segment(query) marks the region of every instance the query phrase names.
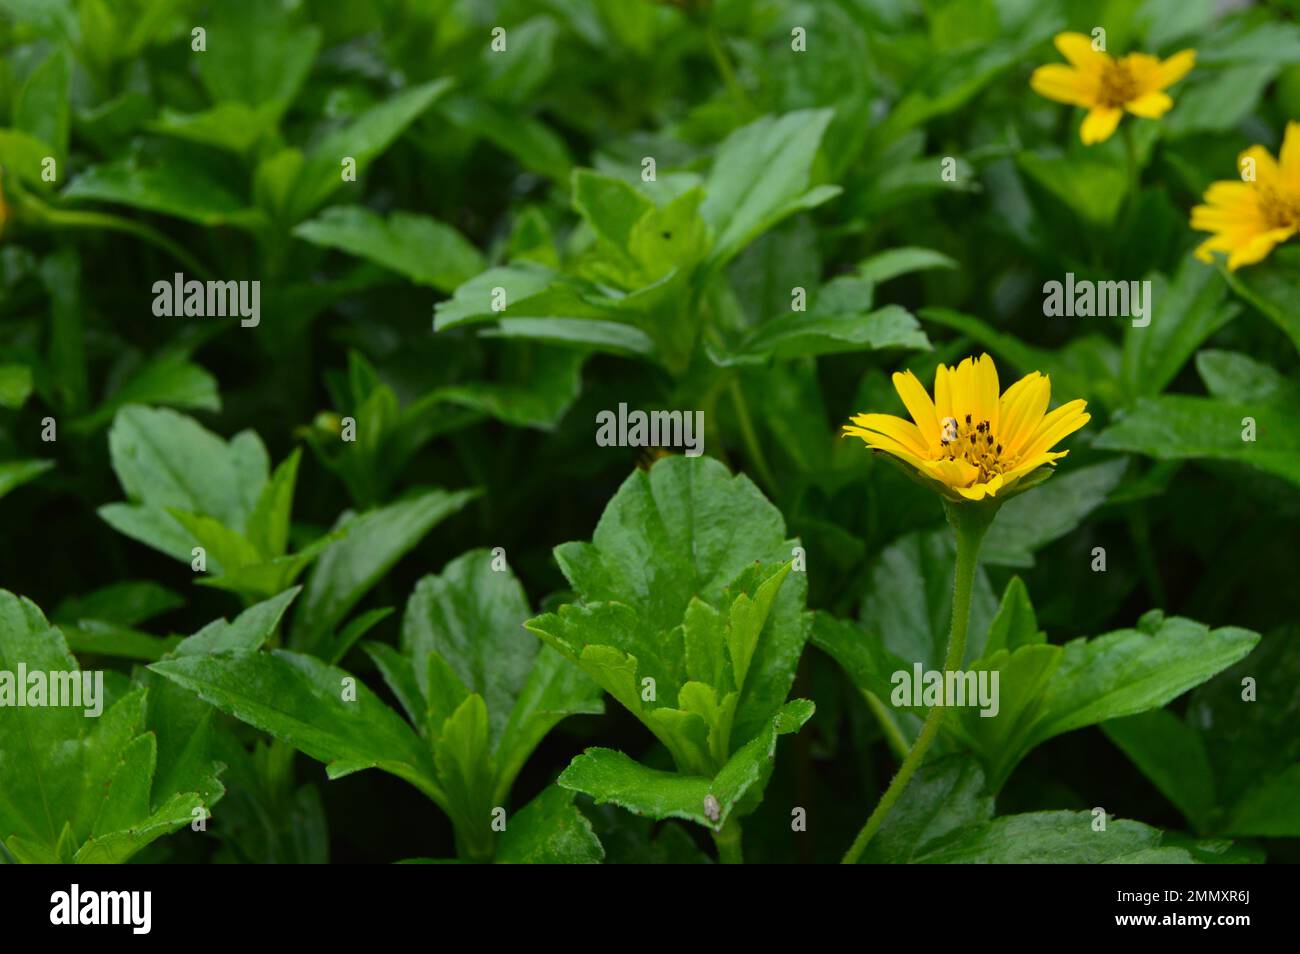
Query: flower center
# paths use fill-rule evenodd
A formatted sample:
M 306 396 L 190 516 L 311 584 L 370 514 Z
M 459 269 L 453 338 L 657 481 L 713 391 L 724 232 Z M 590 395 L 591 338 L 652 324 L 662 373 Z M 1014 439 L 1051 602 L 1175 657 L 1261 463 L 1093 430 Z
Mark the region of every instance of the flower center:
M 1257 203 L 1261 214 L 1271 228 L 1291 228 L 1300 227 L 1300 205 L 1295 198 L 1287 197 L 1271 186 L 1256 182 Z
M 942 420 L 940 459 L 954 460 L 962 459 L 979 469 L 979 475 L 976 482 L 985 482 L 995 475 L 1003 473 L 1004 468 L 1010 466 L 1013 462 L 1002 457 L 1003 448 L 991 432 L 989 420 L 974 422 L 968 413 L 961 422 L 951 416 Z
M 1115 62 L 1106 65 L 1102 72 L 1098 97 L 1102 105 L 1111 108 L 1118 108 L 1138 97 L 1138 84 L 1126 64 Z

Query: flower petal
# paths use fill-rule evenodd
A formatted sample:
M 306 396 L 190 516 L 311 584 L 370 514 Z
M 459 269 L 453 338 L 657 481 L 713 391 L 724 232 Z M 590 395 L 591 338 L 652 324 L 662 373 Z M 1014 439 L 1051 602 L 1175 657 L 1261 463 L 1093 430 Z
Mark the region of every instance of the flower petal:
M 1085 412 L 1086 402 L 1080 399 L 1065 404 L 1046 415 L 1026 445 L 1022 461 L 1031 459 L 1049 450 L 1062 439 L 1085 425 L 1090 419 L 1090 415 Z
M 1300 122 L 1290 121 L 1287 125 L 1282 146 L 1279 152 L 1280 169 L 1285 180 L 1300 190 Z
M 1132 114 L 1140 117 L 1155 119 L 1165 114 L 1173 105 L 1173 100 L 1169 95 L 1161 91 L 1153 91 L 1144 94 L 1125 104 L 1125 109 Z
M 976 407 L 977 420 L 990 422 L 990 433 L 996 434 L 999 430 L 1000 418 L 1000 386 L 996 366 L 991 356 L 984 353 L 974 363 L 974 377 L 976 396 Z
M 941 428 L 934 403 L 922 384 L 911 371 L 893 374 L 894 386 L 912 418 L 918 426 L 927 446 L 938 445 L 941 435 Z
M 1155 89 L 1162 90 L 1182 79 L 1195 65 L 1196 55 L 1195 50 L 1185 49 L 1161 62 L 1153 79 Z
M 853 424 L 865 430 L 872 431 L 890 437 L 921 458 L 927 458 L 931 455 L 929 448 L 919 428 L 912 422 L 893 415 L 864 413 L 855 416 L 851 419 Z
M 1003 447 L 1002 456 L 1014 460 L 1040 424 L 1050 401 L 1050 378 L 1034 372 L 1012 386 L 1003 397 L 1002 414 L 1002 423 L 997 436 Z
M 1243 266 L 1257 263 L 1267 256 L 1276 245 L 1286 240 L 1296 233 L 1297 229 L 1292 227 L 1274 229 L 1254 235 L 1247 240 L 1238 244 L 1229 256 L 1227 265 L 1230 271 L 1234 271 Z
M 1124 112 L 1120 108 L 1094 107 L 1089 111 L 1080 128 L 1080 137 L 1084 145 L 1091 145 L 1105 141 L 1113 134 Z
M 858 427 L 846 426 L 843 430 L 842 436 L 855 436 L 861 438 L 870 448 L 886 452 L 908 463 L 920 471 L 928 472 L 928 465 L 932 462 L 919 458 L 898 441 L 885 435 Z
M 1077 70 L 1062 64 L 1052 64 L 1036 68 L 1030 79 L 1030 86 L 1035 92 L 1044 97 L 1059 102 L 1091 108 L 1098 100 L 1099 88 L 1099 80 L 1097 76 Z
M 929 462 L 925 468 L 928 473 L 936 479 L 953 488 L 961 488 L 969 485 L 979 476 L 979 469 L 965 460 L 959 459 L 933 461 Z
M 1281 178 L 1281 172 L 1277 163 L 1270 152 L 1261 145 L 1253 145 L 1239 154 L 1237 166 L 1239 173 L 1243 172 L 1247 165 L 1247 159 L 1253 164 L 1254 181 L 1261 185 L 1276 186 Z
M 1083 71 L 1100 73 L 1112 59 L 1105 53 L 1095 50 L 1090 36 L 1076 32 L 1063 32 L 1054 37 L 1054 44 L 1060 53 L 1075 67 Z

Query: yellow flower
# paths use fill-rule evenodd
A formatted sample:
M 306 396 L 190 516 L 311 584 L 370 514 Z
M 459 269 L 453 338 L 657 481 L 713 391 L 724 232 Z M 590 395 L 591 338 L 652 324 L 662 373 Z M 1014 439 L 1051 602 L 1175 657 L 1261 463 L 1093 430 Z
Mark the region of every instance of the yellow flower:
M 1052 452 L 1050 448 L 1091 420 L 1083 400 L 1074 400 L 1048 413 L 1050 378 L 1035 371 L 1021 379 L 999 396 L 999 378 L 992 358 L 986 354 L 976 360 L 968 357 L 955 367 L 938 366 L 933 401 L 913 372 L 895 373 L 892 380 L 913 421 L 886 414 L 859 414 L 844 429 L 844 435 L 860 436 L 869 447 L 886 452 L 910 465 L 950 499 L 978 500 L 1008 493 L 1024 476 L 1066 455 L 1068 451 Z
M 1195 61 L 1195 51 L 1188 48 L 1163 61 L 1149 54 L 1131 53 L 1117 60 L 1092 48 L 1092 39 L 1080 33 L 1066 32 L 1057 35 L 1054 40 L 1056 47 L 1071 65 L 1053 64 L 1038 67 L 1031 76 L 1030 85 L 1040 95 L 1056 101 L 1083 107 L 1089 110 L 1080 130 L 1081 141 L 1086 145 L 1103 142 L 1112 135 L 1125 111 L 1143 118 L 1159 118 L 1173 106 L 1173 100 L 1163 91 L 1191 71 Z
M 1191 216 L 1191 228 L 1216 233 L 1197 248 L 1195 255 L 1204 262 L 1213 262 L 1213 252 L 1228 252 L 1228 268 L 1232 270 L 1261 261 L 1278 244 L 1285 241 L 1300 231 L 1300 123 L 1290 122 L 1287 126 L 1278 162 L 1262 145 L 1255 145 L 1240 154 L 1238 168 L 1249 175 L 1246 181 L 1216 181 L 1204 194 L 1206 205 L 1194 206 Z

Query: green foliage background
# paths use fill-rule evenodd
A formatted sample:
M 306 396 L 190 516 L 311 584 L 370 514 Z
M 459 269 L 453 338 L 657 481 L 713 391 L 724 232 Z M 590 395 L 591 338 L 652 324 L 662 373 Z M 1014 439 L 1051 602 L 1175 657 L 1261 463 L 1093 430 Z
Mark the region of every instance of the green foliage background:
M 1287 120 L 1300 120 L 1300 4 L 1278 1 L 1219 16 L 1211 0 L 431 0 L 0 0 L 0 524 L 0 588 L 11 592 L 0 607 L 0 663 L 107 669 L 114 716 L 95 725 L 0 710 L 0 841 L 4 860 L 393 861 L 398 859 L 692 861 L 733 850 L 712 822 L 743 817 L 746 861 L 836 861 L 885 786 L 919 718 L 887 704 L 890 672 L 941 658 L 951 600 L 952 546 L 935 498 L 837 432 L 852 412 L 903 412 L 888 377 L 988 350 L 1008 383 L 1033 369 L 1052 374 L 1054 400 L 1086 397 L 1093 417 L 1052 480 L 1004 507 L 987 541 L 975 596 L 970 657 L 1004 672 L 1004 720 L 955 717 L 866 860 L 1295 861 L 1300 830 L 1300 651 L 1296 581 L 1300 502 L 1300 250 L 1287 246 L 1235 276 L 1192 259 L 1188 211 L 1253 142 L 1277 151 Z M 1078 112 L 1032 94 L 1029 72 L 1058 58 L 1051 36 L 1100 26 L 1109 50 L 1199 54 L 1164 120 L 1124 119 L 1133 139 L 1082 147 Z M 707 461 L 596 446 L 596 413 L 620 405 L 705 411 Z M 1081 279 L 1153 281 L 1154 321 L 1043 317 L 1041 287 L 1069 271 Z M 261 321 L 155 316 L 153 285 L 185 278 L 261 282 Z M 674 698 L 642 708 L 638 680 L 653 670 Z M 509 839 L 483 834 L 486 808 L 510 808 Z M 363 684 L 356 709 L 330 694 L 348 673 Z M 48 770 L 63 802 L 41 802 L 30 782 Z M 206 835 L 187 828 L 196 804 L 216 806 Z M 1088 836 L 1095 806 L 1115 817 L 1103 839 Z M 806 549 L 807 573 L 784 571 L 796 545 Z M 188 566 L 194 544 L 210 555 L 205 575 Z M 1242 678 L 1258 681 L 1258 703 L 1240 701 Z M 807 810 L 807 832 L 791 832 L 791 807 Z M 792 288 L 807 290 L 807 312 L 791 311 Z

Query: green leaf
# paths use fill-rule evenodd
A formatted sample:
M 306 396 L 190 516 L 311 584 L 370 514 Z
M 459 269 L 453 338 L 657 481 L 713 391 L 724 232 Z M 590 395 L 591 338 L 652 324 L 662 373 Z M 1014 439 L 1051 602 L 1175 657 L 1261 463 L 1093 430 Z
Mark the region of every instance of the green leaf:
M 0 498 L 14 489 L 35 479 L 55 466 L 54 461 L 44 460 L 25 460 L 21 461 L 7 461 L 0 464 Z
M 816 612 L 814 616 L 812 639 L 815 645 L 831 656 L 842 668 L 856 687 L 863 691 L 872 692 L 879 700 L 889 700 L 893 690 L 892 676 L 897 672 L 907 670 L 908 664 L 886 649 L 878 634 L 869 632 L 854 622 L 836 618 L 824 612 Z
M 287 108 L 306 79 L 322 39 L 318 27 L 295 24 L 291 5 L 277 0 L 228 0 L 213 9 L 207 28 L 207 49 L 196 58 L 198 75 L 215 103 L 237 102 L 256 107 L 273 103 L 277 115 Z
M 781 708 L 765 729 L 735 753 L 713 778 L 685 775 L 649 768 L 614 750 L 594 747 L 575 759 L 559 778 L 559 786 L 589 795 L 599 804 L 611 802 L 636 813 L 659 819 L 676 818 L 692 821 L 716 831 L 721 830 L 746 795 L 756 784 L 760 790 L 770 773 L 778 735 L 797 731 L 813 713 L 813 704 L 806 700 L 793 700 Z M 717 818 L 710 817 L 706 800 L 711 795 L 718 803 Z
M 1162 460 L 1208 459 L 1240 463 L 1300 486 L 1300 438 L 1292 424 L 1300 410 L 1292 399 L 1243 404 L 1190 395 L 1164 395 L 1140 399 L 1132 409 L 1123 413 L 1096 440 L 1094 447 L 1142 454 Z M 1247 438 L 1253 421 L 1254 441 Z
M 783 359 L 889 348 L 928 349 L 930 344 L 915 318 L 903 308 L 892 304 L 868 313 L 829 314 L 822 311 L 820 301 L 817 308 L 807 313 L 790 312 L 766 322 L 743 343 L 740 350 L 741 357 L 772 357 Z
M 509 820 L 495 855 L 495 862 L 505 864 L 597 864 L 604 859 L 604 851 L 589 821 L 573 803 L 574 793 L 554 785 L 548 787 Z
M 1200 71 L 1208 78 L 1206 82 L 1191 82 L 1177 94 L 1175 108 L 1162 120 L 1163 134 L 1172 140 L 1208 133 L 1228 133 L 1254 112 L 1262 94 L 1280 70 L 1280 64 L 1273 62 L 1255 62 L 1225 69 Z
M 320 557 L 308 581 L 302 604 L 295 617 L 291 646 L 328 660 L 339 660 L 339 641 L 333 633 L 347 615 L 377 581 L 381 578 L 438 523 L 460 510 L 477 496 L 477 491 L 448 492 L 434 489 L 415 494 L 408 499 L 357 516 L 345 517 L 346 537 L 331 544 Z
M 601 689 L 572 664 L 549 646 L 542 646 L 538 653 L 528 677 L 516 699 L 508 721 L 496 746 L 497 770 L 496 802 L 503 802 L 518 773 L 541 741 L 559 722 L 571 715 L 589 714 L 598 715 L 604 712 Z
M 1197 353 L 1195 362 L 1198 373 L 1212 397 L 1240 404 L 1259 402 L 1270 403 L 1284 400 L 1289 392 L 1294 394 L 1294 387 L 1274 368 L 1241 353 L 1207 349 Z
M 1300 783 L 1300 763 L 1292 765 L 1249 790 L 1236 805 L 1227 824 L 1227 830 L 1249 836 L 1274 837 L 1296 837 L 1300 829 L 1300 810 L 1295 795 Z
M 1259 634 L 1236 627 L 1211 628 L 1186 618 L 1154 616 L 1144 619 L 1139 629 L 1121 630 L 1090 639 L 1077 639 L 1065 644 L 1061 664 L 1047 687 L 1043 709 L 1030 738 L 1031 746 L 1066 731 L 1158 708 L 1249 654 L 1259 641 Z
M 246 430 L 228 442 L 201 427 L 195 420 L 170 410 L 128 406 L 118 413 L 109 434 L 109 447 L 114 470 L 131 503 L 160 513 L 169 508 L 210 516 L 235 530 L 242 528 L 268 476 L 269 464 L 264 446 L 256 435 Z M 100 511 L 113 524 L 108 512 L 118 512 L 113 504 Z
M 530 612 L 524 591 L 507 566 L 489 551 L 475 549 L 450 562 L 441 575 L 424 577 L 417 585 L 407 605 L 402 628 L 402 661 L 377 648 L 386 676 L 418 725 L 424 723 L 426 711 L 436 736 L 435 751 L 440 754 L 449 741 L 440 722 L 463 707 L 467 698 L 478 698 L 486 725 L 473 757 L 492 764 L 486 790 L 465 793 L 477 799 L 465 807 L 476 829 L 486 827 L 490 808 L 505 803 L 517 773 L 545 735 L 564 718 L 574 714 L 603 712 L 600 689 L 550 647 L 541 648 L 522 628 Z M 465 767 L 472 753 L 462 753 L 458 763 Z M 450 797 L 454 795 L 450 783 L 445 783 Z
M 1014 576 L 1007 585 L 997 612 L 990 624 L 989 634 L 984 647 L 984 656 L 988 657 L 1003 649 L 1013 651 L 1023 646 L 1046 643 L 1046 635 L 1038 628 L 1036 616 L 1025 585 L 1019 576 Z
M 375 158 L 381 154 L 417 119 L 451 87 L 452 80 L 444 78 L 405 89 L 363 112 L 346 125 L 324 136 L 308 153 L 294 184 L 287 215 L 290 222 L 298 222 L 310 214 L 344 184 L 341 162 L 346 158 L 355 159 L 357 176 L 361 176 Z
M 1296 776 L 1295 766 L 1300 762 L 1300 647 L 1294 624 L 1269 633 L 1255 651 L 1223 675 L 1199 687 L 1192 694 L 1185 718 L 1201 737 L 1213 767 L 1216 793 L 1224 816 L 1211 819 L 1214 834 L 1229 834 L 1295 837 L 1300 829 L 1294 810 L 1294 800 L 1279 799 Z
M 1236 293 L 1250 303 L 1287 335 L 1296 350 L 1300 352 L 1300 313 L 1293 307 L 1300 287 L 1300 247 L 1287 245 L 1274 249 L 1266 261 L 1234 273 L 1221 269 L 1221 273 Z
M 1026 152 L 1017 157 L 1020 169 L 1036 183 L 1090 225 L 1100 228 L 1109 228 L 1114 222 L 1127 189 L 1126 173 L 1122 167 L 1077 155 L 1061 156 L 1048 156 Z
M 55 48 L 29 75 L 15 97 L 12 124 L 15 128 L 48 145 L 53 150 L 50 155 L 61 163 L 65 160 L 68 148 L 70 121 L 69 94 L 71 71 L 68 55 L 61 48 Z
M 1152 277 L 1148 302 L 1148 326 L 1140 326 L 1130 323 L 1125 326 L 1123 352 L 1123 377 L 1127 390 L 1134 395 L 1157 395 L 1165 389 L 1200 345 L 1241 311 L 1235 304 L 1223 302 L 1227 287 L 1216 271 L 1188 255 L 1171 281 L 1158 274 Z
M 308 656 L 283 650 L 268 652 L 240 651 L 186 655 L 152 664 L 150 670 L 198 694 L 204 701 L 325 763 L 331 779 L 364 769 L 377 767 L 409 782 L 441 805 L 444 796 L 433 781 L 433 766 L 428 752 L 411 728 L 355 677 Z M 355 701 L 344 700 L 349 687 L 355 687 Z
M 0 762 L 5 772 L 5 785 L 0 791 L 0 841 L 17 859 L 52 862 L 123 862 L 154 840 L 194 820 L 197 810 L 207 811 L 225 793 L 217 778 L 220 767 L 198 750 L 180 772 L 172 753 L 191 736 L 186 727 L 164 722 L 146 724 L 148 689 L 130 690 L 105 709 L 101 674 L 91 685 L 98 688 L 98 696 L 79 694 L 81 707 L 55 704 L 35 709 L 14 705 L 10 699 L 0 709 Z M 46 674 L 49 692 L 54 692 L 55 680 L 69 676 L 84 688 L 83 677 L 59 630 L 50 626 L 35 604 L 0 589 L 0 671 L 11 678 L 21 668 Z
M 1050 811 L 1000 817 L 982 826 L 968 828 L 917 860 L 922 863 L 965 864 L 1097 864 L 1101 863 L 1184 864 L 1194 863 L 1192 856 L 1183 848 L 1162 847 L 1163 832 L 1136 821 L 1109 819 L 1104 830 L 1095 831 L 1093 812 Z
M 26 364 L 0 364 L 0 407 L 15 409 L 22 407 L 33 390 L 33 379 L 32 368 Z
M 632 186 L 622 180 L 585 169 L 578 169 L 573 172 L 571 184 L 574 208 L 588 223 L 596 234 L 619 251 L 627 252 L 634 225 L 655 208 L 655 204 Z
M 860 617 L 863 627 L 882 636 L 885 648 L 907 663 L 920 662 L 928 669 L 941 669 L 948 636 L 954 583 L 955 549 L 951 531 L 946 529 L 908 534 L 884 550 L 869 575 Z M 979 658 L 983 651 L 983 640 L 998 605 L 983 570 L 977 570 L 970 614 L 970 636 L 966 656 L 967 660 Z
M 128 405 L 164 405 L 172 407 L 220 412 L 221 404 L 216 379 L 202 367 L 190 361 L 184 352 L 165 350 L 152 358 L 129 378 L 91 413 L 72 421 L 73 430 L 84 432 L 95 430 L 112 420 L 119 410 Z
M 508 568 L 493 569 L 494 557 L 489 551 L 476 549 L 450 562 L 439 576 L 429 575 L 419 581 L 408 603 L 402 625 L 402 652 L 410 657 L 422 694 L 428 699 L 431 689 L 427 676 L 427 656 L 437 653 L 451 668 L 467 690 L 480 696 L 486 704 L 493 746 L 499 742 L 514 705 L 533 666 L 538 644 L 522 629 L 530 611 L 523 589 Z
M 930 249 L 915 247 L 898 247 L 875 255 L 865 261 L 858 269 L 858 275 L 877 285 L 904 274 L 933 269 L 956 269 L 960 266 L 954 259 L 942 253 Z
M 1167 709 L 1154 709 L 1140 714 L 1103 723 L 1102 730 L 1182 814 L 1197 831 L 1209 829 L 1215 815 L 1217 802 L 1213 772 L 1205 745 L 1198 731 Z
M 361 206 L 342 206 L 327 209 L 316 218 L 298 225 L 293 231 L 294 235 L 319 246 L 338 249 L 388 268 L 418 283 L 449 293 L 484 270 L 485 263 L 479 251 L 453 228 L 428 216 L 394 211 L 387 219 Z
M 494 103 L 476 96 L 456 95 L 445 98 L 439 108 L 444 117 L 468 134 L 485 139 L 517 160 L 523 167 L 561 184 L 568 181 L 573 166 L 564 139 L 541 121 L 517 109 Z
M 294 494 L 301 451 L 296 449 L 277 467 L 262 490 L 248 518 L 248 536 L 251 543 L 262 556 L 272 558 L 283 556 L 287 548 Z
M 252 652 L 262 647 L 277 629 L 289 605 L 300 592 L 301 587 L 293 587 L 274 597 L 251 606 L 230 622 L 222 618 L 209 623 L 196 633 L 180 642 L 175 651 L 176 656 L 197 656 L 211 653 L 241 651 Z
M 993 814 L 993 799 L 984 792 L 984 776 L 977 763 L 968 756 L 954 755 L 923 763 L 909 782 L 902 795 L 859 860 L 860 864 L 911 863 L 921 859 L 936 845 L 966 828 L 986 822 Z
M 276 100 L 248 106 L 243 102 L 226 101 L 204 111 L 183 113 L 165 107 L 148 128 L 155 132 L 183 140 L 230 151 L 242 155 L 246 154 L 274 129 L 284 105 Z
M 135 158 L 125 158 L 89 167 L 72 179 L 62 194 L 65 199 L 105 202 L 176 217 L 203 226 L 233 225 L 246 228 L 255 227 L 261 223 L 258 214 L 220 180 L 198 166 L 175 161 L 157 165 L 142 164 Z
M 1021 494 L 1003 505 L 988 532 L 981 550 L 981 559 L 988 564 L 1022 567 L 1033 566 L 1036 551 L 1076 529 L 1091 514 L 1104 504 L 1111 492 L 1119 486 L 1129 463 L 1124 458 L 1083 467 L 1064 470 L 1032 493 Z
M 677 632 L 694 598 L 728 612 L 739 593 L 758 582 L 738 579 L 756 563 L 782 565 L 790 561 L 796 541 L 786 539 L 782 515 L 744 475 L 732 476 L 722 464 L 709 458 L 670 457 L 630 476 L 608 504 L 590 543 L 567 543 L 555 549 L 556 560 L 585 605 L 559 617 L 553 615 L 530 621 L 529 627 L 575 659 L 586 644 L 611 646 L 632 654 L 656 680 L 658 704 L 672 706 L 684 680 L 686 651 Z M 791 573 L 783 583 L 745 679 L 732 738 L 745 741 L 757 734 L 788 694 L 810 623 L 803 609 L 807 584 L 803 573 Z
M 100 620 L 88 619 L 62 625 L 69 648 L 75 653 L 100 655 L 151 662 L 161 658 L 178 644 L 179 637 L 159 637 L 125 626 Z
M 838 187 L 812 187 L 813 164 L 833 113 L 829 110 L 802 110 L 779 116 L 765 116 L 732 133 L 719 147 L 709 178 L 705 182 L 706 198 L 701 212 L 717 231 L 713 255 L 714 265 L 725 264 L 753 239 L 789 215 L 825 202 L 839 193 Z
M 0 754 L 6 767 L 4 788 L 0 792 L 0 837 L 6 841 L 14 835 L 53 847 L 57 843 L 63 823 L 76 817 L 82 774 L 82 755 L 78 741 L 91 723 L 79 710 L 69 707 L 30 708 L 8 705 L 0 708 Z M 0 670 L 9 675 L 11 691 L 21 662 L 28 670 L 49 673 L 78 671 L 77 664 L 68 651 L 62 634 L 48 624 L 36 604 L 0 589 Z
M 154 581 L 124 581 L 106 586 L 80 597 L 72 597 L 63 601 L 52 614 L 52 620 L 57 624 L 72 623 L 88 619 L 102 620 L 126 626 L 133 626 L 184 605 L 184 598 Z

